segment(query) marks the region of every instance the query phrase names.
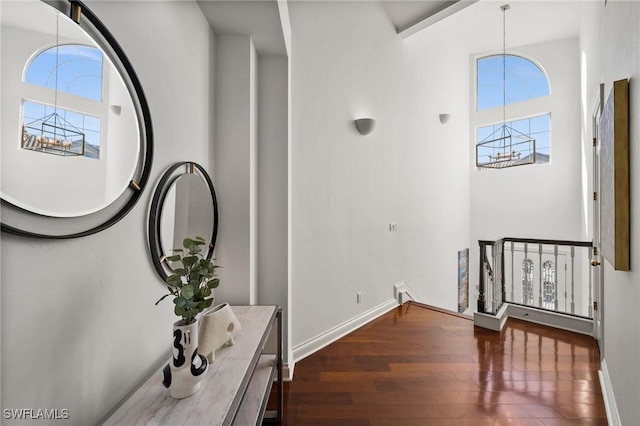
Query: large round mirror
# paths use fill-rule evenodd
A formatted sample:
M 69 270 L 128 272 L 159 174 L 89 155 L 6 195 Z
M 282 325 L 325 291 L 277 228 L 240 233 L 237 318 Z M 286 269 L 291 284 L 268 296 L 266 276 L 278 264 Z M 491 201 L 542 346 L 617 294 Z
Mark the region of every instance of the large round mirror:
M 182 248 L 184 238 L 201 237 L 205 239 L 208 249 L 205 257 L 209 259 L 213 256 L 217 234 L 218 220 L 218 213 L 217 200 L 213 183 L 206 171 L 199 164 L 191 162 L 181 162 L 173 165 L 164 173 L 158 184 L 152 200 L 149 218 L 149 243 L 153 261 L 156 268 L 163 281 L 170 274 L 174 266 L 166 258 L 174 254 L 173 249 Z
M 151 121 L 144 94 L 131 65 L 117 42 L 95 15 L 82 2 L 46 2 L 38 0 L 0 2 L 1 48 L 2 129 L 0 134 L 1 162 L 2 230 L 20 235 L 50 238 L 67 238 L 88 235 L 106 228 L 119 220 L 133 207 L 146 183 L 150 169 L 152 140 Z

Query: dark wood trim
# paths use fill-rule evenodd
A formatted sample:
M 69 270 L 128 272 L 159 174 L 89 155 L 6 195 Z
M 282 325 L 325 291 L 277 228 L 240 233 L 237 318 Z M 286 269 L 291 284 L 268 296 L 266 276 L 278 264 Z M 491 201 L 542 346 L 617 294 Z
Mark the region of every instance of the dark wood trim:
M 486 245 L 490 245 L 494 244 L 498 242 L 505 242 L 528 243 L 532 244 L 555 245 L 569 246 L 586 247 L 592 247 L 593 245 L 592 241 L 580 241 L 564 240 L 542 239 L 531 238 L 509 237 L 505 237 L 495 240 L 477 240 L 480 246 Z

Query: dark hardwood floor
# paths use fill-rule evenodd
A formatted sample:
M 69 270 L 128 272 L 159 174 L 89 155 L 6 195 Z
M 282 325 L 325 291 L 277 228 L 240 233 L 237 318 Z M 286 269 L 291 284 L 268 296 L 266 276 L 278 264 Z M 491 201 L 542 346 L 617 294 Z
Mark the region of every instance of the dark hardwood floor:
M 598 378 L 599 356 L 596 342 L 591 337 L 511 319 L 501 333 L 475 327 L 470 319 L 430 309 L 416 303 L 407 303 L 373 321 L 296 364 L 293 381 L 284 383 L 284 425 L 412 426 L 421 425 L 607 425 L 606 415 Z

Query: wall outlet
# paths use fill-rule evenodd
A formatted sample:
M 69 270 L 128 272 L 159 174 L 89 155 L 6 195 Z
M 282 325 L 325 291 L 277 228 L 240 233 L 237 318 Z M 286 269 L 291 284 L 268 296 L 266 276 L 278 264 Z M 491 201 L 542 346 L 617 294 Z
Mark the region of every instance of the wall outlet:
M 396 232 L 397 230 L 398 224 L 396 223 L 389 223 L 389 231 L 392 232 Z
M 357 305 L 358 303 L 359 305 L 362 301 L 362 292 L 358 292 L 356 296 Z

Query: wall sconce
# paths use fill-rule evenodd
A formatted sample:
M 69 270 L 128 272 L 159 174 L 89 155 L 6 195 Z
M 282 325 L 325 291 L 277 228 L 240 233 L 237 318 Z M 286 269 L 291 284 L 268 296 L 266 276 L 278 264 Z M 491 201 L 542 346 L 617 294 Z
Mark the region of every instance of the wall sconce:
M 375 126 L 375 120 L 371 118 L 361 118 L 355 120 L 355 125 L 359 133 L 363 135 L 367 135 L 372 132 Z
M 441 113 L 443 114 L 439 114 L 439 119 L 442 125 L 448 123 L 451 117 L 451 115 L 447 113 Z

